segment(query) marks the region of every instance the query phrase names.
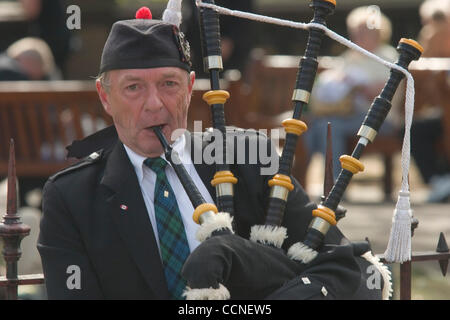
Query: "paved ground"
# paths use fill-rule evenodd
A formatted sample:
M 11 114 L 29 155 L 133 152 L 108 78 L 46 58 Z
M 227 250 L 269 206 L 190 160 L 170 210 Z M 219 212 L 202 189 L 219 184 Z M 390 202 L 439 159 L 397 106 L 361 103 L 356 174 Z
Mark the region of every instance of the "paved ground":
M 376 253 L 383 253 L 386 248 L 389 238 L 393 211 L 395 204 L 370 205 L 342 203 L 348 211 L 346 217 L 339 222 L 340 229 L 345 233 L 347 237 L 353 240 L 359 240 L 368 237 L 372 245 L 373 249 Z M 450 239 L 450 204 L 440 204 L 432 205 L 418 204 L 413 206 L 413 214 L 419 221 L 419 225 L 414 234 L 412 241 L 413 250 L 422 251 L 431 251 L 435 250 L 438 240 L 439 234 L 442 231 L 449 241 Z

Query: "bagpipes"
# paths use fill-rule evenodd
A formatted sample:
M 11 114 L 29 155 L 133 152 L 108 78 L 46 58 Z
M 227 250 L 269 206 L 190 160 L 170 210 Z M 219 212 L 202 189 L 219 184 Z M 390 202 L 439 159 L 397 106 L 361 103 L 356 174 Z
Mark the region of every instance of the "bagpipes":
M 250 241 L 233 233 L 232 222 L 233 206 L 233 185 L 237 180 L 229 170 L 225 163 L 226 145 L 226 134 L 224 112 L 224 104 L 229 94 L 219 88 L 219 73 L 222 68 L 220 52 L 220 34 L 218 14 L 213 8 L 199 7 L 205 67 L 209 70 L 212 90 L 205 94 L 204 99 L 212 108 L 214 128 L 220 131 L 223 136 L 223 163 L 216 165 L 217 171 L 212 183 L 216 188 L 220 212 L 213 204 L 206 204 L 186 171 L 158 128 L 155 131 L 163 146 L 166 153 L 195 208 L 194 221 L 200 224 L 199 232 L 201 244 L 191 254 L 186 261 L 182 273 L 187 282 L 187 288 L 185 295 L 187 299 L 252 299 L 292 297 L 288 295 L 273 295 L 312 265 L 316 266 L 334 255 L 324 258 L 318 252 L 330 227 L 336 225 L 336 211 L 351 177 L 365 168 L 359 160 L 366 145 L 373 141 L 391 106 L 390 102 L 404 74 L 395 68 L 391 68 L 391 75 L 379 96 L 375 98 L 361 127 L 357 134 L 360 138 L 351 156 L 346 155 L 341 157 L 342 169 L 333 187 L 322 203 L 313 212 L 313 218 L 308 228 L 304 242 L 298 242 L 291 246 L 286 254 L 281 247 L 290 230 L 281 226 L 289 193 L 294 189 L 290 176 L 291 168 L 298 138 L 307 128 L 306 124 L 300 120 L 303 109 L 308 103 L 318 66 L 317 58 L 325 32 L 322 28 L 311 26 L 304 56 L 300 60 L 296 83 L 292 99 L 294 104 L 293 117 L 283 121 L 286 137 L 278 173 L 269 181 L 270 197 L 264 225 L 256 225 L 251 228 Z M 396 65 L 406 70 L 411 61 L 419 58 L 422 50 L 417 42 L 407 39 L 401 39 L 397 48 L 400 54 Z M 310 6 L 314 12 L 312 24 L 326 26 L 326 17 L 334 12 L 335 0 L 312 0 Z M 201 3 L 214 5 L 214 0 L 206 0 Z M 344 284 L 347 279 L 344 273 L 340 280 Z M 358 283 L 351 291 L 358 291 Z M 356 250 L 351 248 L 345 248 L 341 250 Z M 376 259 L 372 259 L 372 263 L 377 264 Z M 356 255 L 365 253 L 364 249 Z

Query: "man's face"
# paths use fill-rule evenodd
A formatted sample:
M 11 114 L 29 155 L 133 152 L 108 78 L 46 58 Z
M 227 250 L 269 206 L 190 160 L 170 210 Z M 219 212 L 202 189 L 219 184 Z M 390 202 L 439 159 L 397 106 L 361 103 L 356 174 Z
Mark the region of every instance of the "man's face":
M 187 127 L 187 114 L 195 77 L 194 73 L 189 74 L 180 68 L 172 67 L 162 67 L 160 68 L 114 70 L 108 73 L 109 88 L 105 88 L 97 81 L 97 90 L 106 112 L 113 118 L 120 140 L 138 154 L 147 157 L 157 157 L 164 151 L 151 127 L 161 125 L 165 136 L 170 142 L 174 130 Z

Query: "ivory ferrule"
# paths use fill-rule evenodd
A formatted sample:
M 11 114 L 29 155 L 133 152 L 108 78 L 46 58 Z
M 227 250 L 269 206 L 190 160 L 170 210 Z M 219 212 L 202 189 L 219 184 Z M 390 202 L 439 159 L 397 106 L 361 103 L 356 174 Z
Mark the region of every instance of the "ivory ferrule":
M 324 235 L 326 235 L 331 225 L 325 220 L 319 217 L 315 217 L 311 222 L 309 226 L 309 228 L 314 229 L 318 231 Z
M 277 198 L 282 200 L 287 201 L 289 190 L 286 188 L 282 186 L 275 185 L 271 188 L 270 193 L 270 197 L 273 198 Z
M 365 125 L 362 125 L 359 130 L 357 134 L 357 136 L 364 137 L 370 141 L 372 143 L 374 140 L 377 134 L 377 131 L 370 127 Z
M 302 89 L 294 89 L 292 99 L 294 101 L 298 101 L 302 102 L 307 103 L 309 102 L 310 94 L 311 93 L 307 91 Z
M 223 65 L 222 58 L 220 55 L 211 55 L 213 56 L 208 56 L 204 58 L 204 64 L 205 70 L 207 69 L 209 70 L 214 69 L 218 69 L 222 70 L 223 69 Z
M 231 183 L 221 183 L 216 185 L 216 191 L 217 197 L 226 196 L 232 196 L 234 195 L 233 184 Z

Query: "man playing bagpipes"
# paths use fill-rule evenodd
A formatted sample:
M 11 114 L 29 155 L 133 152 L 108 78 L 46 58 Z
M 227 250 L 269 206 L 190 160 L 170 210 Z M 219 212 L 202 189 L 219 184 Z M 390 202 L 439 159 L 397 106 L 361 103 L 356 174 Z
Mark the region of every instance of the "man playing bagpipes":
M 49 299 L 352 299 L 380 299 L 389 297 L 390 280 L 384 268 L 371 256 L 368 242 L 354 243 L 349 242 L 334 224 L 326 226 L 315 218 L 331 216 L 329 209 L 311 203 L 303 188 L 289 173 L 297 137 L 307 128 L 299 119 L 314 79 L 321 34 L 320 30 L 315 30 L 300 64 L 306 72 L 300 71 L 293 97 L 294 117 L 283 122 L 287 136 L 278 174 L 262 175 L 261 170 L 268 166 L 258 159 L 256 164 L 219 161 L 213 164 L 197 163 L 195 157 L 213 144 L 225 159 L 229 145 L 246 145 L 245 158 L 250 156 L 250 144 L 262 146 L 276 154 L 268 138 L 261 134 L 225 126 L 223 108 L 229 93 L 220 89 L 218 78 L 221 66 L 217 13 L 209 9 L 201 9 L 205 64 L 210 74 L 212 90 L 203 97 L 212 109 L 214 130 L 201 135 L 186 131 L 188 111 L 195 75 L 190 69 L 189 46 L 179 30 L 179 10 L 175 1 L 171 1 L 161 20 L 152 19 L 149 9 L 141 8 L 134 19 L 116 22 L 112 28 L 102 54 L 99 78 L 96 83 L 100 99 L 107 113 L 112 116 L 114 125 L 69 146 L 69 157 L 83 158 L 80 162 L 52 176 L 44 187 L 43 212 L 38 248 L 41 255 Z M 314 22 L 323 23 L 336 4 L 331 0 L 312 1 L 315 14 Z M 367 286 L 368 279 L 375 271 L 383 273 L 379 287 Z M 294 250 L 303 240 L 308 252 L 307 258 Z M 210 139 L 217 132 L 221 138 Z M 74 269 L 80 278 L 73 278 Z

